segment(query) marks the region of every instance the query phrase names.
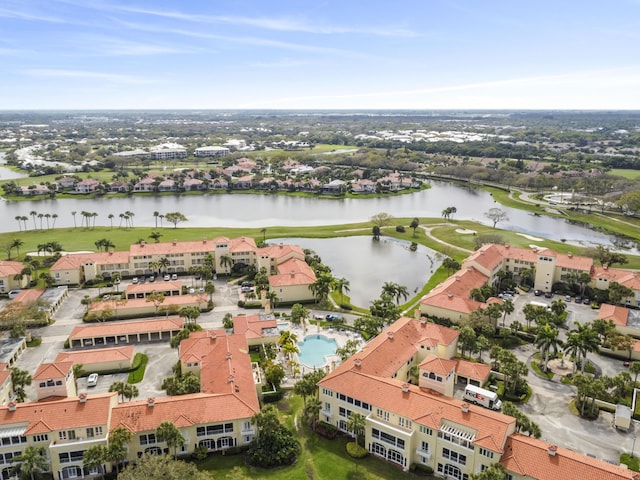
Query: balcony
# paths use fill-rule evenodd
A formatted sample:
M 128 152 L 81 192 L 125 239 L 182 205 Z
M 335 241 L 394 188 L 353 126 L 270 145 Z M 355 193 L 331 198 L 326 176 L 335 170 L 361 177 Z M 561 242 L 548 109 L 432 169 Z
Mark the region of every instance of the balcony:
M 320 411 L 320 415 L 325 416 L 331 417 L 331 410 L 329 409 L 322 408 Z
M 425 458 L 427 462 L 429 461 L 431 456 L 431 452 L 427 450 L 423 450 L 422 448 L 418 447 L 416 450 L 416 455 L 420 456 Z
M 244 426 L 240 432 L 242 436 L 251 436 L 255 435 L 256 431 L 257 430 L 253 427 L 246 428 Z

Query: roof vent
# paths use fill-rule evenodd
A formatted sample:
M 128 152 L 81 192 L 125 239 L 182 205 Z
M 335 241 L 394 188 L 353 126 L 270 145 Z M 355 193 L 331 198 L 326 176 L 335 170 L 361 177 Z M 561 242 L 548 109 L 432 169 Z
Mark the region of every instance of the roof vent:
M 557 452 L 558 447 L 555 445 L 550 445 L 548 448 L 548 454 L 551 456 L 555 456 Z
M 469 411 L 469 404 L 465 403 L 464 402 L 461 406 L 461 411 L 464 413 L 468 413 Z
M 402 386 L 402 392 L 404 393 L 408 393 L 409 391 L 409 385 L 406 383 L 405 382 Z
M 205 238 L 203 238 L 202 241 L 203 244 L 206 244 L 207 243 L 207 239 Z
M 230 383 L 234 382 L 235 379 L 233 375 L 230 375 L 227 379 L 227 383 Z
M 602 267 L 605 271 L 606 270 L 608 269 L 608 264 L 603 264 Z
M 153 407 L 155 404 L 155 398 L 153 397 L 149 397 L 147 400 L 147 406 L 149 407 Z
M 17 403 L 14 401 L 13 401 L 8 404 L 8 410 L 11 411 L 15 411 L 17 408 Z
M 426 317 L 421 317 L 420 321 L 421 325 L 425 326 L 428 322 Z
M 453 293 L 449 292 L 447 294 L 448 298 L 452 298 L 453 297 Z
M 81 393 L 78 398 L 80 403 L 86 403 L 87 399 L 87 394 L 85 393 Z
M 239 393 L 240 389 L 241 388 L 237 385 L 235 385 L 234 389 L 235 393 Z
M 217 335 L 215 331 L 211 331 L 210 334 L 210 338 L 212 339 L 216 339 L 217 337 Z
M 143 246 L 147 243 L 146 242 L 145 240 L 141 240 L 140 243 L 141 246 Z
M 569 258 L 572 258 L 573 256 L 572 252 L 568 252 L 567 255 Z
M 175 239 L 173 239 L 173 242 L 172 242 L 174 246 L 177 245 L 177 240 Z
M 231 352 L 227 352 L 226 357 L 227 360 L 229 360 L 233 357 L 232 356 Z
M 394 333 L 393 331 L 389 331 L 388 333 L 387 331 L 387 336 L 389 339 L 393 339 L 394 337 Z
M 354 364 L 356 367 L 360 367 L 361 365 L 361 359 L 358 358 L 354 360 Z

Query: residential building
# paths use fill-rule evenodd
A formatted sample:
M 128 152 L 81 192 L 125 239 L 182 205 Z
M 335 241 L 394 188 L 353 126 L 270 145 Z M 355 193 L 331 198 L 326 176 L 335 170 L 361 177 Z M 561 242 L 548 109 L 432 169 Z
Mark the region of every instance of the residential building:
M 149 152 L 152 158 L 157 160 L 172 159 L 176 159 L 183 158 L 187 157 L 187 151 L 185 147 L 176 143 L 165 143 L 149 148 Z
M 0 261 L 0 293 L 7 293 L 12 290 L 24 288 L 29 284 L 30 279 L 28 275 L 22 275 L 22 271 L 25 265 L 21 262 L 11 261 Z
M 199 147 L 194 150 L 194 157 L 217 157 L 229 155 L 230 149 L 225 147 L 217 146 L 207 146 L 203 147 Z

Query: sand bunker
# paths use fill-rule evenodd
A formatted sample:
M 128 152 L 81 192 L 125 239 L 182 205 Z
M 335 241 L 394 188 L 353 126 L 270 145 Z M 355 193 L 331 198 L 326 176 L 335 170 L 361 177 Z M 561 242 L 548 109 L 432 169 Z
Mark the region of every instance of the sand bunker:
M 517 235 L 521 236 L 529 240 L 534 241 L 544 241 L 544 239 L 542 238 L 537 237 L 522 233 L 517 233 Z
M 461 234 L 474 234 L 478 233 L 474 230 L 464 229 L 456 229 L 455 232 Z

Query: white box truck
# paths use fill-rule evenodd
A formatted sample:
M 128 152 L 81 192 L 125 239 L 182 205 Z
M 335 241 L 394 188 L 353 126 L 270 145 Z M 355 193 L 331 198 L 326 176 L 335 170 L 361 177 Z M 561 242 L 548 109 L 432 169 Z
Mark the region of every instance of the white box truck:
M 472 385 L 466 385 L 463 399 L 474 404 L 480 405 L 486 408 L 498 411 L 501 409 L 502 403 L 497 394 L 494 392 Z
M 620 404 L 617 404 L 616 408 L 614 420 L 614 424 L 615 428 L 621 430 L 625 431 L 629 431 L 631 426 L 632 414 L 631 408 Z

